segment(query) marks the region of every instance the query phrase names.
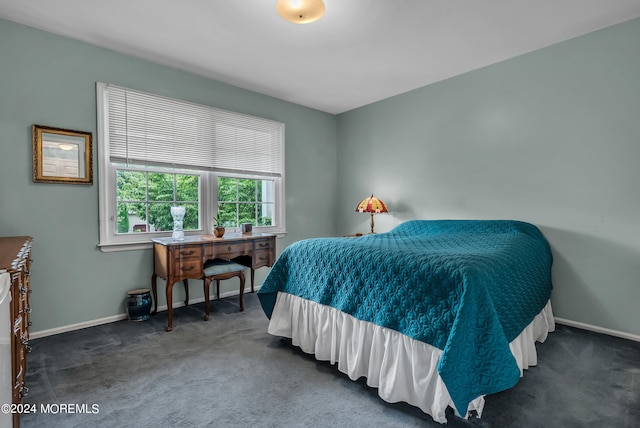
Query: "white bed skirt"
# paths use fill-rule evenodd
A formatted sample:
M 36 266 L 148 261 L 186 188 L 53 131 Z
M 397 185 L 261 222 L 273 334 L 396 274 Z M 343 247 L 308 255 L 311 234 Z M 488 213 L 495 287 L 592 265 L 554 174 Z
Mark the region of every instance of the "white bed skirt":
M 307 353 L 315 355 L 316 359 L 336 364 L 339 370 L 354 380 L 364 376 L 367 380 L 367 385 L 378 389 L 379 397 L 388 402 L 406 402 L 419 408 L 438 422 L 446 423 L 446 407 L 455 408 L 447 389 L 437 371 L 437 366 L 442 351 L 428 344 L 410 338 L 396 331 L 359 320 L 333 308 L 279 291 L 268 329 L 269 334 L 290 338 L 293 344 Z M 550 302 L 509 346 L 521 371 L 537 363 L 535 341 L 544 342 L 548 333 L 556 329 Z M 480 396 L 470 403 L 468 410 L 475 410 L 480 417 L 484 406 L 484 398 Z

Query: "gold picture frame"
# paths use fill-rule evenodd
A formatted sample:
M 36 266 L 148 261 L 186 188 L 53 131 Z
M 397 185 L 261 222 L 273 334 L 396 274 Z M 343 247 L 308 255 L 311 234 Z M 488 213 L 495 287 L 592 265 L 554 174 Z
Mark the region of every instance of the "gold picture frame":
M 93 184 L 92 157 L 92 133 L 33 124 L 32 128 L 33 146 L 33 181 L 46 183 Z

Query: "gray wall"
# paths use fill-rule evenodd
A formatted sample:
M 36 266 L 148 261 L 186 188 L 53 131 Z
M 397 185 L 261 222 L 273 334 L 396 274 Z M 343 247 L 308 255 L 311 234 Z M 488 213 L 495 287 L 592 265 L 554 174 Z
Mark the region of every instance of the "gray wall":
M 117 53 L 6 21 L 0 21 L 0 236 L 29 235 L 34 236 L 32 287 L 32 331 L 36 332 L 112 316 L 124 312 L 124 299 L 128 290 L 149 286 L 152 269 L 152 250 L 103 253 L 95 246 L 98 242 L 98 184 L 87 186 L 32 183 L 31 124 L 38 124 L 93 132 L 96 145 L 96 81 L 112 83 L 154 93 L 284 122 L 286 126 L 286 176 L 288 235 L 278 241 L 279 251 L 291 242 L 311 236 L 330 235 L 335 232 L 334 198 L 336 194 L 336 162 L 337 120 L 334 116 Z M 194 298 L 202 297 L 201 282 L 195 280 L 190 293 Z M 182 287 L 176 287 L 175 302 L 184 300 Z M 327 203 L 320 206 L 315 205 L 317 195 L 321 195 Z M 266 270 L 260 269 L 256 281 L 261 282 Z M 94 179 L 97 179 L 96 159 L 94 155 Z M 165 305 L 165 299 L 161 297 L 158 304 Z M 234 290 L 238 284 L 228 281 Z
M 552 302 L 557 317 L 640 336 L 640 167 L 640 18 L 628 22 L 339 115 L 338 177 L 339 199 L 338 223 L 342 233 L 367 232 L 368 216 L 352 212 L 360 199 L 373 192 L 389 205 L 392 214 L 376 216 L 376 230 L 380 233 L 409 218 L 514 218 L 537 224 L 552 244 L 554 259 Z

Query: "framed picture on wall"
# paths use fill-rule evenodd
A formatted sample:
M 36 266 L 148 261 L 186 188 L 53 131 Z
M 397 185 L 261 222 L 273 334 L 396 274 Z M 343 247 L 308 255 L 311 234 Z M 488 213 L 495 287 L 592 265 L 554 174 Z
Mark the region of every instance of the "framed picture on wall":
M 33 124 L 32 128 L 33 148 L 33 182 L 80 184 L 93 184 L 92 163 L 92 134 L 88 132 L 77 131 Z

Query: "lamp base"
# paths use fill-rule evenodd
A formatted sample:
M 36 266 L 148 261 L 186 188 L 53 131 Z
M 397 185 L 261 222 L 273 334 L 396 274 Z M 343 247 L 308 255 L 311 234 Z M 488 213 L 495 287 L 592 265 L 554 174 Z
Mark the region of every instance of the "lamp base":
M 370 224 L 371 230 L 371 234 L 372 234 L 376 233 L 374 231 L 374 214 L 372 211 L 371 216 L 371 220 Z

